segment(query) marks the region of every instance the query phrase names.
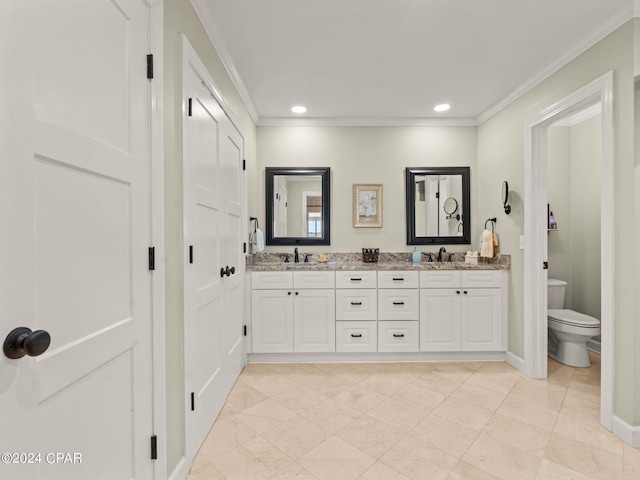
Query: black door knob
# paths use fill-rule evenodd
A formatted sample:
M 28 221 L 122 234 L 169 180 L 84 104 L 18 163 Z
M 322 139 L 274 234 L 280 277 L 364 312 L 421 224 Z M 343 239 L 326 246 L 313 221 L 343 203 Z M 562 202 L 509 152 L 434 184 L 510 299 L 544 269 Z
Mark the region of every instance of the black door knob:
M 19 359 L 26 355 L 31 356 L 38 356 L 45 352 L 50 345 L 51 339 L 50 334 L 44 330 L 38 330 L 34 331 L 25 327 L 18 327 L 11 331 L 5 340 L 3 347 L 3 351 L 6 357 L 13 359 Z
M 230 273 L 233 274 L 235 274 L 235 267 L 232 266 L 230 269 Z

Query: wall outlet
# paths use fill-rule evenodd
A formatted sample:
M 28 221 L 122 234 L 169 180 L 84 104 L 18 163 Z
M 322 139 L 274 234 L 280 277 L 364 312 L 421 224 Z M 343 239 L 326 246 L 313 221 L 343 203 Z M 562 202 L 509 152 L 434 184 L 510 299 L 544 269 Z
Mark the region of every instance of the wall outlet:
M 525 238 L 524 236 L 520 236 L 519 239 L 519 248 L 522 250 L 524 250 L 525 246 Z

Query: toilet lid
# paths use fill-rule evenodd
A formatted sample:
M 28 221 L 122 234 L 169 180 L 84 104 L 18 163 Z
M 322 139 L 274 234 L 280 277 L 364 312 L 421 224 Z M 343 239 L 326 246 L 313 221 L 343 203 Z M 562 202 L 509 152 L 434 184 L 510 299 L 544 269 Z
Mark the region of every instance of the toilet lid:
M 593 328 L 600 327 L 600 320 L 590 316 L 568 309 L 550 309 L 548 312 L 548 317 L 558 322 L 569 325 L 581 327 L 586 327 Z

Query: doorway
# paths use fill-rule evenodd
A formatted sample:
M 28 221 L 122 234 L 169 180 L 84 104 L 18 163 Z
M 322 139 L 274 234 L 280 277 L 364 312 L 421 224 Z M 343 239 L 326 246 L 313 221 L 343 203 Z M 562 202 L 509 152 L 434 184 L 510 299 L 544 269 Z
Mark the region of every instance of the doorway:
M 547 162 L 548 128 L 560 120 L 600 103 L 601 107 L 601 139 L 602 143 L 600 220 L 601 240 L 601 363 L 602 373 L 600 422 L 606 429 L 612 430 L 613 404 L 613 338 L 614 324 L 613 283 L 614 248 L 613 237 L 614 200 L 613 179 L 613 72 L 609 72 L 525 122 L 525 228 L 526 250 L 524 270 L 525 295 L 524 300 L 525 368 L 525 373 L 534 378 L 547 378 L 547 305 L 548 225 Z

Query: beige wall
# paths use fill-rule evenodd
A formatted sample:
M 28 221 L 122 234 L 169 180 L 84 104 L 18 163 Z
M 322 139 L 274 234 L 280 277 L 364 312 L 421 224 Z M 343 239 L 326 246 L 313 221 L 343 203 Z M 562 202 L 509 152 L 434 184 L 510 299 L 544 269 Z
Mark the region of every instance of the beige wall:
M 571 152 L 571 215 L 570 219 L 571 237 L 571 251 L 572 273 L 570 289 L 571 308 L 599 319 L 601 318 L 601 254 L 600 249 L 601 217 L 600 213 L 601 201 L 601 116 L 599 115 L 573 126 L 570 130 Z
M 524 194 L 524 122 L 610 70 L 614 70 L 614 138 L 615 158 L 614 162 L 615 200 L 615 283 L 614 288 L 615 302 L 615 375 L 614 382 L 615 400 L 614 413 L 632 425 L 640 423 L 640 399 L 637 395 L 640 390 L 640 373 L 637 368 L 639 333 L 636 326 L 638 313 L 634 298 L 637 294 L 638 276 L 637 262 L 629 261 L 628 254 L 636 249 L 637 220 L 621 213 L 629 210 L 629 202 L 637 198 L 638 178 L 637 165 L 634 161 L 634 29 L 639 25 L 637 20 L 627 23 L 531 90 L 478 128 L 478 190 L 496 190 L 503 179 L 507 179 L 515 194 L 512 214 L 508 217 L 502 212 L 498 217 L 503 252 L 512 252 L 509 300 L 509 350 L 520 357 L 524 354 L 524 254 L 518 247 L 518 237 L 524 234 L 524 223 L 522 198 Z M 485 217 L 495 210 L 493 202 L 481 195 L 476 204 L 476 216 Z
M 200 58 L 238 121 L 245 140 L 245 156 L 250 169 L 255 165 L 255 126 L 196 14 L 188 1 L 180 0 L 164 0 L 164 41 L 165 177 L 166 306 L 167 432 L 167 472 L 172 472 L 184 454 L 184 390 L 183 367 L 183 263 L 182 236 L 183 228 L 182 205 L 182 160 L 181 123 L 182 119 L 181 72 L 181 50 L 180 33 L 185 33 Z
M 601 254 L 600 250 L 601 218 L 601 116 L 598 115 L 572 126 L 552 126 L 548 132 L 548 198 L 559 229 L 549 234 L 548 241 L 549 277 L 565 280 L 569 283 L 565 296 L 565 307 L 596 317 L 601 319 Z
M 474 217 L 476 192 L 476 127 L 315 127 L 259 127 L 257 132 L 258 158 L 257 167 L 258 187 L 249 193 L 250 204 L 257 204 L 260 224 L 265 225 L 265 196 L 264 177 L 265 167 L 330 167 L 332 184 L 331 209 L 331 246 L 300 248 L 301 251 L 324 251 L 343 252 L 358 251 L 364 247 L 375 247 L 387 252 L 412 251 L 413 247 L 406 246 L 404 168 L 409 167 L 442 166 L 471 166 L 471 183 L 472 241 L 480 236 L 479 224 Z M 354 228 L 352 220 L 352 187 L 354 183 L 383 184 L 383 228 Z M 291 251 L 289 247 L 267 247 L 267 251 Z M 439 246 L 424 246 L 418 249 L 425 251 L 437 250 Z M 469 246 L 459 245 L 450 249 L 466 250 Z M 495 193 L 499 200 L 499 186 Z

